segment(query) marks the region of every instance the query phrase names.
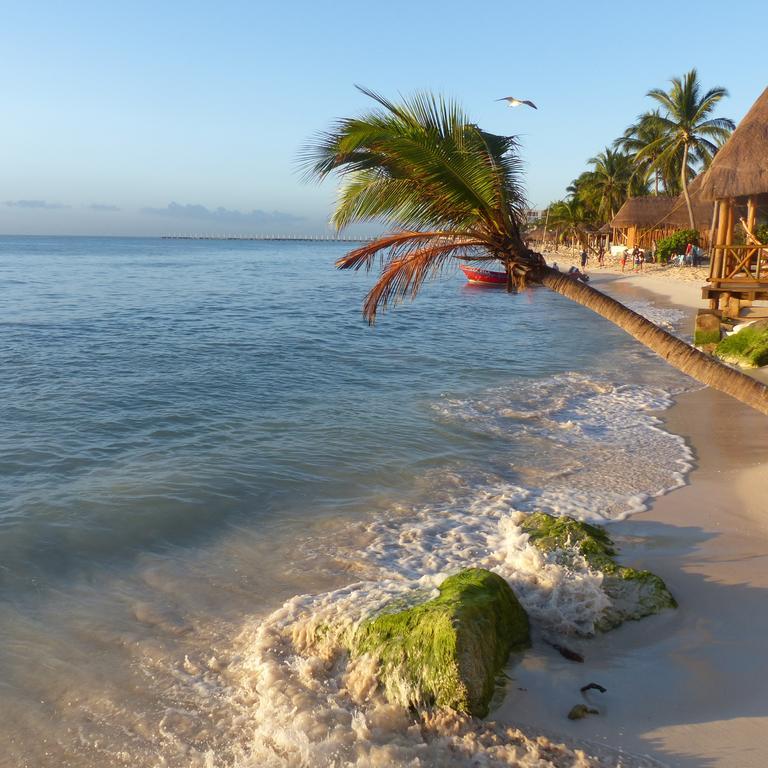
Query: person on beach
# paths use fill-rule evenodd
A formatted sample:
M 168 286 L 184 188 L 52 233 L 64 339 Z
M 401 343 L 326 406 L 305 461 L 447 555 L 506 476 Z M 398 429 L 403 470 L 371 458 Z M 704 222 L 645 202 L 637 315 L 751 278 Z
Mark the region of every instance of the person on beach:
M 689 242 L 686 246 L 685 254 L 684 263 L 691 266 L 693 265 L 693 260 L 692 251 L 693 245 Z
M 638 249 L 638 252 L 636 258 L 635 264 L 636 270 L 642 272 L 645 259 L 644 251 L 642 249 Z
M 598 252 L 598 264 L 601 268 L 605 266 L 604 262 L 605 256 L 605 250 L 604 246 L 601 245 Z
M 621 262 L 621 271 L 624 272 L 625 270 L 626 263 L 629 255 L 629 251 L 626 247 L 622 253 Z
M 587 264 L 588 258 L 587 250 L 583 249 L 581 253 L 581 268 L 583 269 L 585 268 Z
M 557 262 L 553 262 L 551 266 L 552 269 L 559 272 L 560 270 L 558 265 Z

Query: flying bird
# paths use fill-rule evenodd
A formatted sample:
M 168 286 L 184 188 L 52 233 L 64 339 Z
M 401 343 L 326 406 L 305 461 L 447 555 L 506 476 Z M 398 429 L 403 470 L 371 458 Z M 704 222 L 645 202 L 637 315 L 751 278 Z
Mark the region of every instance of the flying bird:
M 521 105 L 526 105 L 535 109 L 537 109 L 536 105 L 532 101 L 528 100 L 523 100 L 510 96 L 496 100 L 499 101 L 506 101 L 510 107 L 517 107 Z

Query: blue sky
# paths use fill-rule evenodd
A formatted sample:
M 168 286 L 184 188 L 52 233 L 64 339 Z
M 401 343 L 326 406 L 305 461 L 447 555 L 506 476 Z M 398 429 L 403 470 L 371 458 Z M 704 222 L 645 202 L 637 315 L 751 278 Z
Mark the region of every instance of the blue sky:
M 427 88 L 455 96 L 484 129 L 521 135 L 530 202 L 536 207 L 562 196 L 568 183 L 585 168 L 586 160 L 613 140 L 649 103 L 643 94 L 696 65 L 705 86 L 725 85 L 730 93 L 719 114 L 739 120 L 768 83 L 764 41 L 768 12 L 765 1 L 744 0 L 730 10 L 716 2 L 496 2 L 457 3 L 450 0 L 391 0 L 387 3 L 333 2 L 194 2 L 42 2 L 4 3 L 0 46 L 0 233 L 95 234 L 156 234 L 172 232 L 324 232 L 335 189 L 331 182 L 318 187 L 302 183 L 296 170 L 296 154 L 310 136 L 336 119 L 363 110 L 368 100 L 352 86 L 361 83 L 390 96 Z M 533 99 L 540 109 L 511 109 L 493 99 L 508 95 Z

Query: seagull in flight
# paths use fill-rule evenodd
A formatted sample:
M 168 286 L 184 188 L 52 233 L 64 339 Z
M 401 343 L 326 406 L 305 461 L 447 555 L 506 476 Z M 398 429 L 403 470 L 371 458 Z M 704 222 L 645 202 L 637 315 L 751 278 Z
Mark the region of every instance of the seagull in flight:
M 512 96 L 508 96 L 497 100 L 498 101 L 506 101 L 510 107 L 517 107 L 521 105 L 526 105 L 535 109 L 537 109 L 536 105 L 532 101 L 528 100 L 522 100 Z

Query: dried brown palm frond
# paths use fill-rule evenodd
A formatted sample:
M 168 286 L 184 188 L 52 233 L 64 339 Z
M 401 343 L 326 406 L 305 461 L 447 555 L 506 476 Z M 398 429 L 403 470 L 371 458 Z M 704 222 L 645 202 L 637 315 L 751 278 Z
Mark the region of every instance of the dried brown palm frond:
M 389 259 L 402 258 L 415 249 L 419 249 L 433 242 L 452 243 L 458 249 L 484 246 L 484 242 L 479 238 L 466 233 L 455 234 L 450 232 L 436 231 L 425 231 L 419 232 L 403 231 L 386 234 L 353 250 L 336 261 L 336 266 L 341 269 L 371 269 L 378 256 L 382 261 Z

